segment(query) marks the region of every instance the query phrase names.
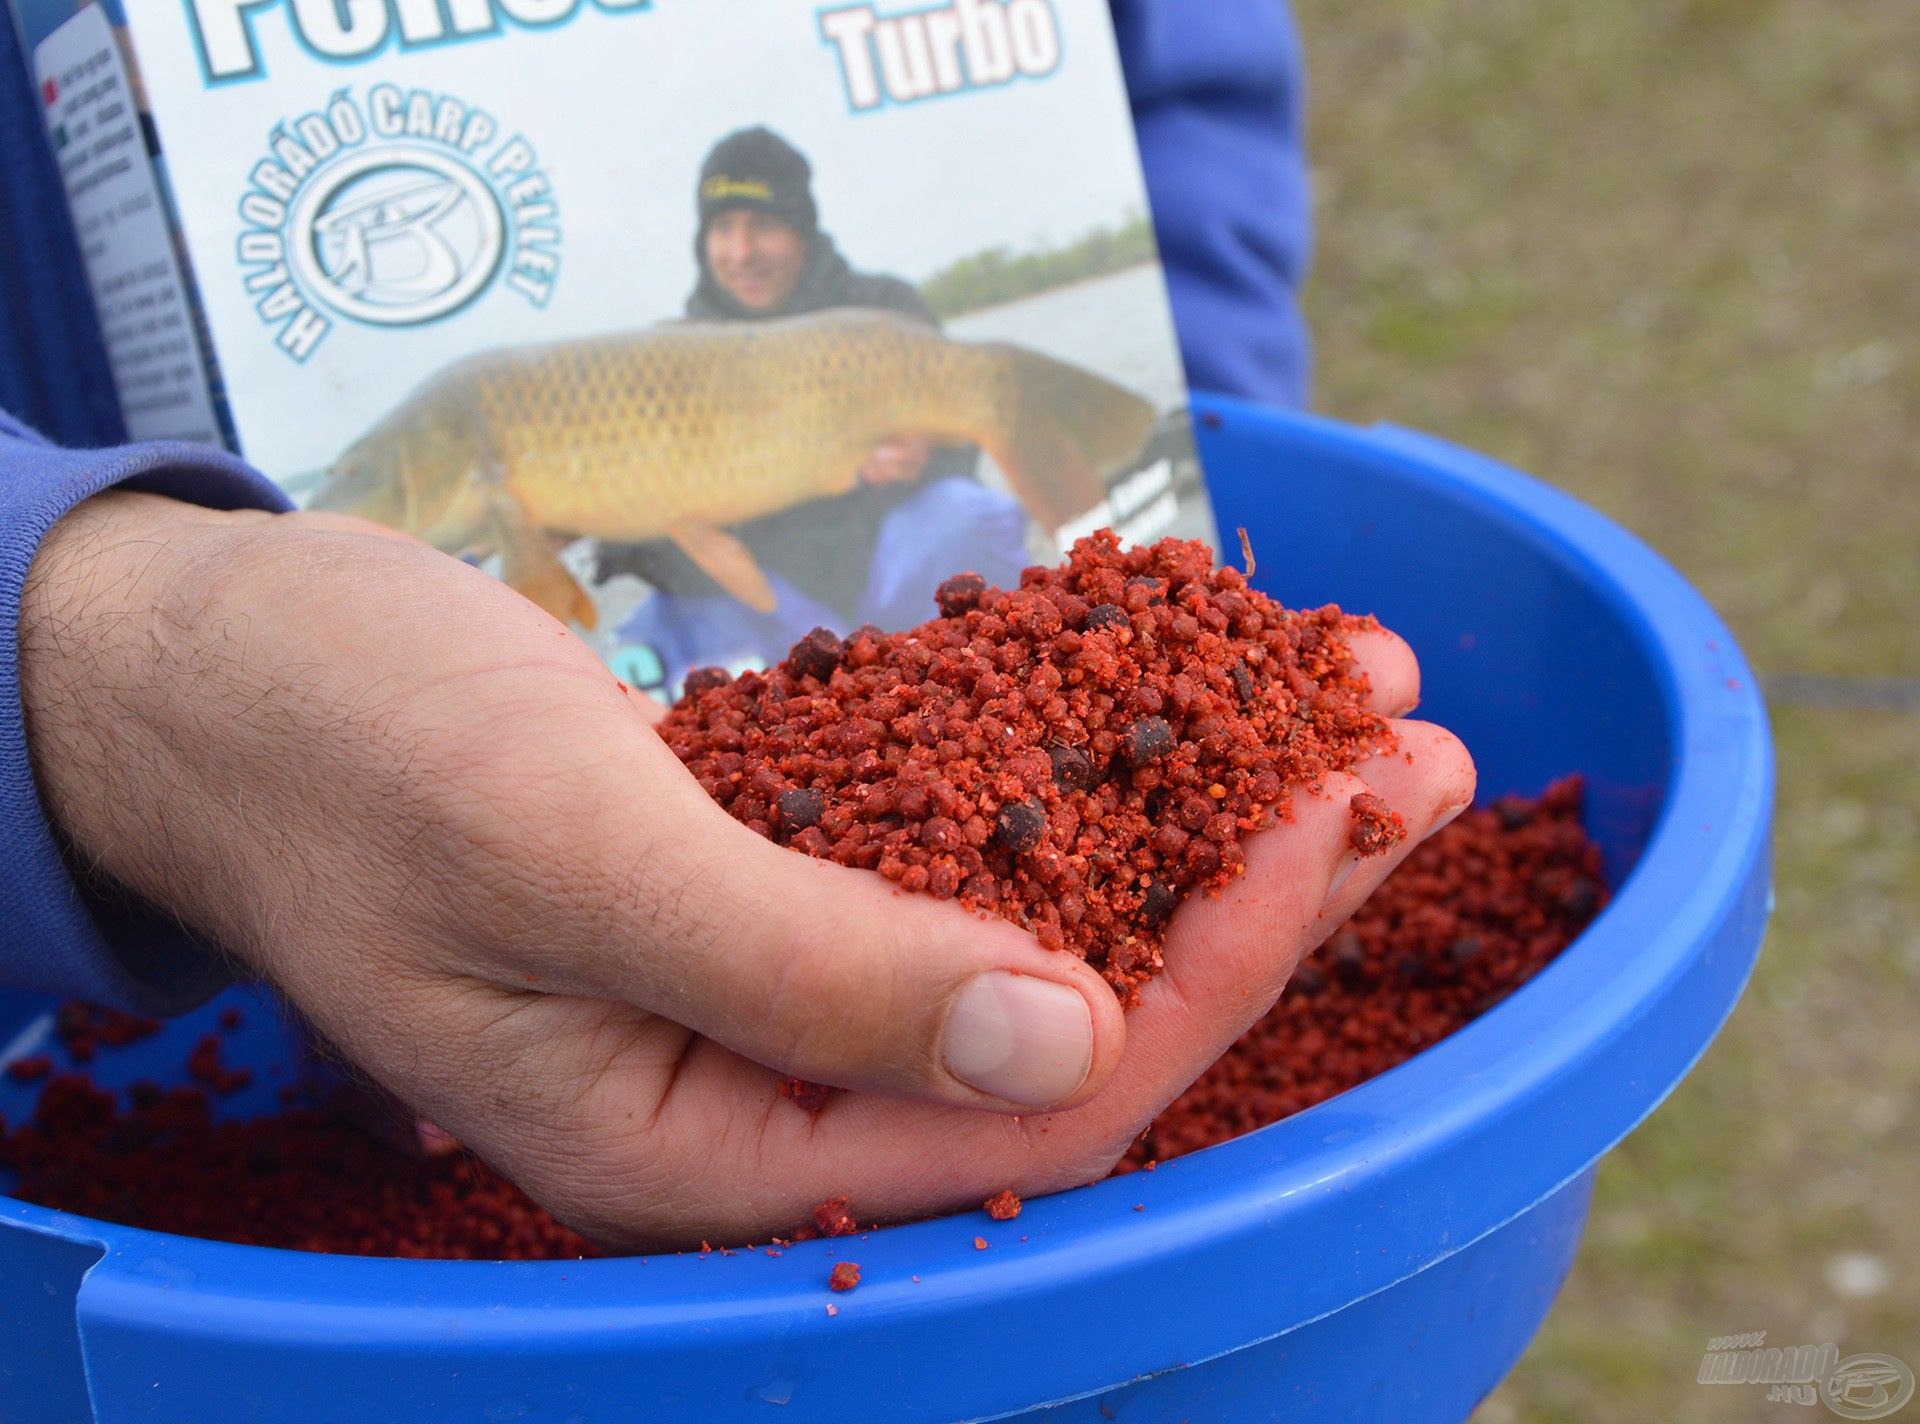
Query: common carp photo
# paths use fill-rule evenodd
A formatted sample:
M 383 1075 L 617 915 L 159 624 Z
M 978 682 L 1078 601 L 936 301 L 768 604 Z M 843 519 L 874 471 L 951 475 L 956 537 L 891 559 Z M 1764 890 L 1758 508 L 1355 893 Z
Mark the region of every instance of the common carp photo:
M 154 176 L 177 223 L 148 266 L 179 265 L 168 324 L 206 341 L 204 387 L 139 390 L 157 435 L 220 439 L 279 481 L 298 504 L 382 521 L 488 570 L 574 629 L 630 684 L 670 698 L 696 666 L 767 667 L 814 628 L 908 627 L 926 619 L 937 582 L 962 568 L 1004 587 L 1100 526 L 1140 544 L 1173 534 L 1217 543 L 1187 416 L 1186 382 L 1106 0 L 975 0 L 812 9 L 774 0 L 725 5 L 584 6 L 540 34 L 509 28 L 431 44 L 421 15 L 396 10 L 399 43 L 324 65 L 298 5 L 209 37 L 148 6 L 110 41 L 96 22 L 45 41 L 120 64 L 169 160 Z
M 762 614 L 774 611 L 777 597 L 749 548 L 727 530 L 743 522 L 853 491 L 867 453 L 889 441 L 915 435 L 979 447 L 991 457 L 1025 512 L 1049 535 L 1093 511 L 1106 496 L 1105 477 L 1142 448 L 1157 413 L 1145 398 L 1092 373 L 1011 345 L 956 342 L 917 322 L 881 311 L 838 310 L 755 324 L 687 323 L 636 334 L 490 353 L 467 360 L 436 377 L 343 454 L 310 506 L 387 522 L 452 553 L 497 553 L 507 582 L 556 615 L 592 629 L 598 620 L 593 600 L 559 561 L 559 548 L 581 536 L 613 541 L 669 540 L 726 593 Z

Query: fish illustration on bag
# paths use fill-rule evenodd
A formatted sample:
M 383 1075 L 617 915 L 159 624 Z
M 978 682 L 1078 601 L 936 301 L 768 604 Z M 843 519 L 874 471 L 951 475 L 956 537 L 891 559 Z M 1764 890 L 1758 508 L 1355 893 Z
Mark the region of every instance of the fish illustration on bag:
M 636 333 L 491 352 L 464 360 L 436 375 L 345 452 L 329 471 L 310 508 L 360 515 L 406 531 L 449 553 L 499 554 L 507 583 L 555 615 L 593 627 L 593 601 L 558 559 L 559 548 L 578 536 L 623 542 L 668 538 L 730 595 L 761 612 L 773 608 L 774 593 L 751 553 L 725 527 L 852 489 L 860 466 L 877 444 L 906 435 L 979 445 L 996 460 L 1025 509 L 1050 532 L 1096 505 L 1105 493 L 1103 475 L 1141 448 L 1157 412 L 1147 400 L 1092 373 L 1008 344 L 959 342 L 904 317 L 871 310 L 839 309 L 765 323 L 676 324 Z

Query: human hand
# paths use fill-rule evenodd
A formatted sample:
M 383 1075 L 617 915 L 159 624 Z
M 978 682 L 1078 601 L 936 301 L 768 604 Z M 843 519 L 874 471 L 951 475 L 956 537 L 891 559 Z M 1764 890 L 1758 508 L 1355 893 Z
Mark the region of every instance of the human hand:
M 648 726 L 658 709 L 624 690 L 567 629 L 486 575 L 404 538 L 341 516 L 223 514 L 122 492 L 91 500 L 56 526 L 31 569 L 23 608 L 21 665 L 30 741 L 43 798 L 82 862 L 180 919 L 274 983 L 344 1055 L 580 1230 L 616 1247 L 745 1240 L 791 1229 L 822 1199 L 847 1194 L 863 1218 L 900 1219 L 975 1203 L 1005 1186 L 1032 1195 L 1100 1177 L 1152 1116 L 1268 1008 L 1301 956 L 1342 921 L 1416 842 L 1471 798 L 1473 768 L 1455 739 L 1425 723 L 1398 723 L 1401 747 L 1297 799 L 1294 819 L 1248 839 L 1248 872 L 1217 897 L 1183 904 L 1168 928 L 1165 969 L 1126 1016 L 1096 972 L 1009 925 L 763 841 L 715 807 Z M 1377 633 L 1356 642 L 1382 712 L 1404 713 L 1417 697 L 1417 668 L 1399 640 Z M 1393 853 L 1356 862 L 1347 847 L 1351 795 L 1371 788 L 1404 816 L 1410 835 Z M 778 1092 L 787 1075 L 843 1087 L 816 1117 Z
M 858 472 L 861 481 L 868 484 L 879 485 L 911 482 L 919 478 L 927 463 L 934 446 L 933 438 L 922 436 L 892 438 L 876 446 Z

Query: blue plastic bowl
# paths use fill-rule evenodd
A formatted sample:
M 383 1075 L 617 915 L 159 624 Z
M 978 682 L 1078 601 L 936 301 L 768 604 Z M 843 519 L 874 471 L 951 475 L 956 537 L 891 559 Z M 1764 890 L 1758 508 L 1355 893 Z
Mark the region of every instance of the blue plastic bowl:
M 315 1424 L 525 1420 L 548 1424 L 776 1419 L 801 1424 L 1038 1418 L 1046 1421 L 1459 1420 L 1502 1378 L 1539 1324 L 1576 1250 L 1596 1160 L 1656 1105 L 1692 1065 L 1733 1005 L 1756 954 L 1769 902 L 1770 749 L 1762 705 L 1742 656 L 1715 615 L 1664 562 L 1603 518 L 1523 476 L 1433 439 L 1201 401 L 1198 422 L 1223 529 L 1248 528 L 1264 587 L 1284 600 L 1373 609 L 1420 652 L 1430 716 L 1456 729 L 1479 759 L 1483 795 L 1534 791 L 1569 770 L 1588 776 L 1588 818 L 1619 894 L 1584 936 L 1536 979 L 1467 1028 L 1378 1079 L 1259 1133 L 1133 1176 L 1035 1201 L 1005 1226 L 976 1213 L 785 1252 L 536 1264 L 385 1261 L 288 1253 L 171 1237 L 0 1200 L 0 1421 Z M 212 1009 L 101 1065 L 122 1081 L 175 1068 Z M 31 1053 L 48 1034 L 44 1000 L 0 999 L 0 1046 Z M 252 1014 L 240 1052 L 270 1071 L 287 1053 L 268 1014 Z M 864 1281 L 828 1314 L 826 1280 L 834 1253 L 860 1260 Z M 29 1095 L 9 1086 L 0 1109 L 17 1121 Z

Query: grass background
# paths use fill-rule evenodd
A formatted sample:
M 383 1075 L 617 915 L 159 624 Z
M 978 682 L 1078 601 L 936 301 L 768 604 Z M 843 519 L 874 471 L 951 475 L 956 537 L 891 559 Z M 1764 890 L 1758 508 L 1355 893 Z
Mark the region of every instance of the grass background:
M 1542 475 L 1601 508 L 1661 549 L 1728 618 L 1763 678 L 1772 679 L 1780 768 L 1777 913 L 1752 988 L 1698 1071 L 1601 1169 L 1591 1229 L 1559 1304 L 1529 1353 L 1477 1421 L 1758 1420 L 1810 1416 L 1753 1388 L 1694 1383 L 1708 1336 L 1763 1329 L 1773 1345 L 1823 1342 L 1920 1361 L 1920 713 L 1819 704 L 1910 698 L 1920 675 L 1920 15 L 1906 0 L 1295 0 L 1308 55 L 1319 250 L 1306 304 L 1320 345 L 1316 406 L 1353 421 L 1387 418 L 1440 433 Z M 1814 697 L 1777 681 L 1788 674 L 1825 678 Z

